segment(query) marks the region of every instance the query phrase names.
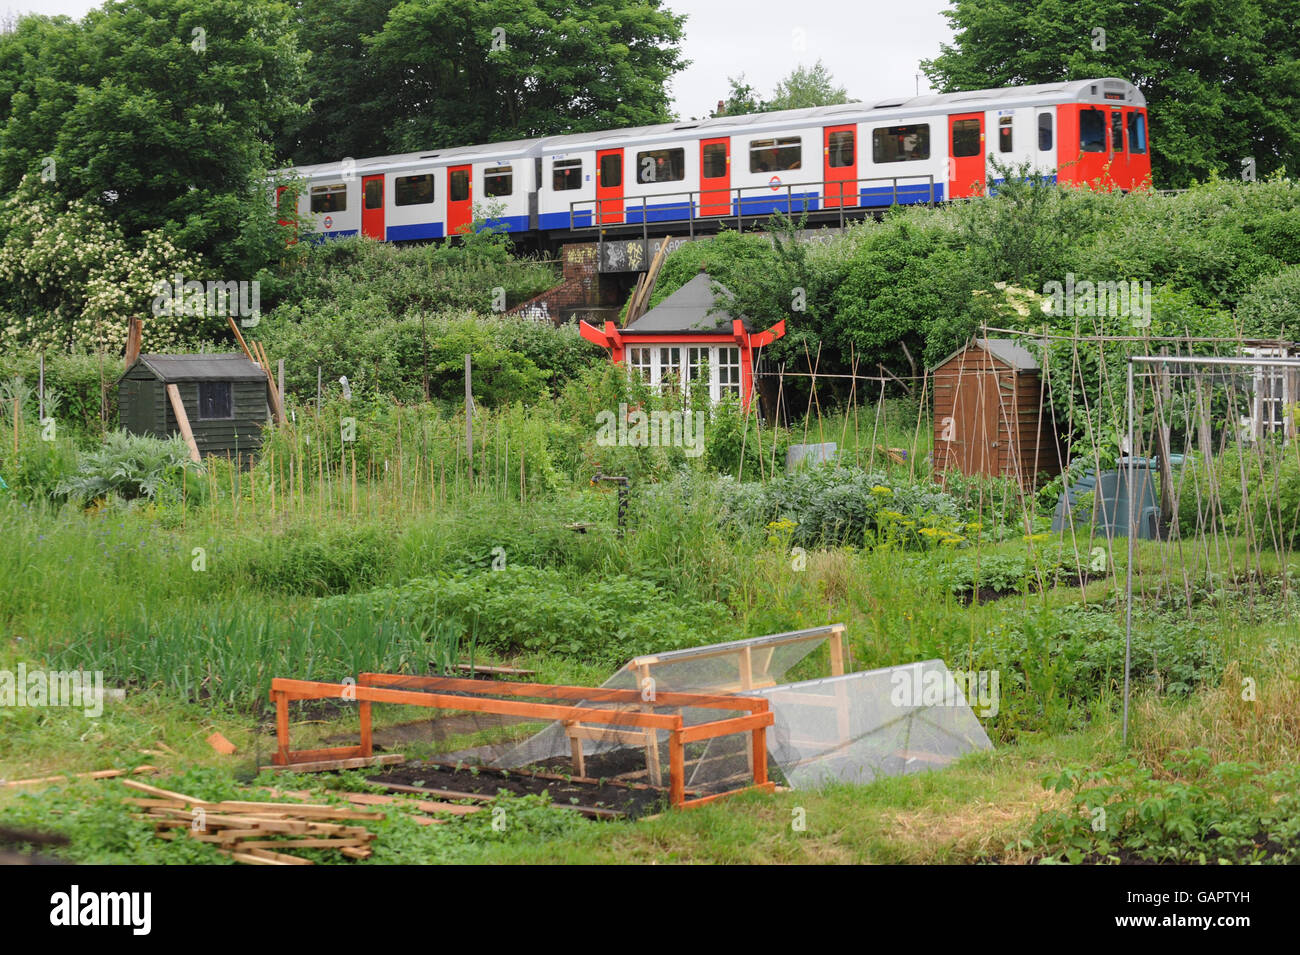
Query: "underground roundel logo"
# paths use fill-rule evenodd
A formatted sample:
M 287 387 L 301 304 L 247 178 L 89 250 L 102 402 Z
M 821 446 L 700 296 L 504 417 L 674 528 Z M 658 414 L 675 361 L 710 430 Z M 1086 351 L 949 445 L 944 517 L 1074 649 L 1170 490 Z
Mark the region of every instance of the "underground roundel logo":
M 333 221 L 331 216 L 326 216 L 324 220 L 324 225 L 326 229 L 332 228 Z
M 776 191 L 780 188 L 781 184 L 779 176 L 773 175 L 769 181 L 769 185 L 772 191 Z

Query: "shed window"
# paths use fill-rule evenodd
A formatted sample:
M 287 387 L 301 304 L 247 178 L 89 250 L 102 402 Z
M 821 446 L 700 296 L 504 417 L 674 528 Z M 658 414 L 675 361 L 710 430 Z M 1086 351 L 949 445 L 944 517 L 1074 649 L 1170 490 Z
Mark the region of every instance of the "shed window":
M 513 172 L 511 166 L 497 166 L 484 169 L 484 193 L 486 197 L 503 197 L 510 196 L 513 191 Z
M 563 191 L 580 189 L 582 180 L 582 162 L 579 158 L 569 160 L 558 160 L 553 162 L 553 176 L 552 187 L 553 191 Z
M 872 130 L 873 162 L 878 164 L 917 160 L 925 160 L 930 158 L 930 131 L 929 124 L 914 124 L 879 128 Z
M 1080 145 L 1082 152 L 1106 152 L 1106 140 L 1105 119 L 1102 111 L 1098 109 L 1082 109 L 1079 115 Z
M 840 168 L 853 167 L 855 160 L 855 133 L 851 131 L 837 131 L 829 134 L 827 148 L 828 166 L 832 168 Z
M 761 173 L 801 169 L 801 137 L 788 137 L 786 138 L 755 140 L 750 143 L 750 154 L 749 167 L 751 173 Z
M 198 415 L 199 420 L 220 419 L 233 419 L 232 400 L 232 386 L 230 381 L 215 381 L 213 382 L 200 382 L 198 388 L 199 392 Z
M 637 152 L 636 166 L 638 184 L 679 181 L 684 179 L 685 152 L 684 148 L 667 149 Z
M 312 213 L 334 213 L 346 210 L 346 185 L 341 183 L 332 185 L 312 186 L 310 193 L 310 209 Z
M 395 178 L 395 206 L 402 206 L 432 203 L 434 199 L 434 178 L 432 174 L 425 174 Z
M 1051 113 L 1040 113 L 1038 117 L 1038 147 L 1041 152 L 1053 149 L 1053 118 Z
M 1013 117 L 1009 116 L 999 117 L 999 126 L 998 130 L 999 138 L 999 153 L 1009 153 L 1013 151 Z

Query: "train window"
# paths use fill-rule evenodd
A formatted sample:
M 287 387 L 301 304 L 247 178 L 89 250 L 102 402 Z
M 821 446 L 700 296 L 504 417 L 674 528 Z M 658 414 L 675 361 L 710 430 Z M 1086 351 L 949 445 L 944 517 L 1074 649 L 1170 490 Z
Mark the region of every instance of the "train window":
M 599 171 L 601 188 L 614 188 L 622 185 L 623 166 L 621 153 L 610 153 L 601 157 Z
M 1079 115 L 1080 147 L 1083 152 L 1106 152 L 1106 137 L 1105 122 L 1103 112 L 1098 109 L 1082 109 Z
M 464 201 L 470 199 L 470 174 L 468 170 L 462 169 L 449 170 L 448 189 L 449 193 L 448 200 L 452 202 Z
M 873 162 L 878 164 L 903 161 L 924 160 L 930 158 L 930 128 L 928 124 L 917 124 L 877 128 L 873 130 Z
M 1123 152 L 1124 148 L 1123 125 L 1124 127 L 1122 112 L 1114 109 L 1111 113 L 1111 148 L 1113 152 Z
M 851 131 L 838 131 L 830 134 L 828 138 L 828 166 L 834 168 L 843 168 L 853 166 L 855 161 L 855 133 Z
M 1129 149 L 1130 153 L 1143 154 L 1147 152 L 1145 115 L 1134 111 L 1128 114 L 1128 127 Z
M 569 159 L 567 160 L 557 160 L 552 163 L 553 177 L 552 187 L 553 191 L 563 191 L 580 189 L 582 180 L 582 161 L 578 159 Z
M 680 181 L 685 178 L 685 148 L 668 149 L 638 152 L 636 163 L 638 183 L 650 183 Z
M 728 146 L 724 143 L 713 143 L 702 146 L 702 177 L 708 179 L 716 179 L 725 177 L 727 173 Z
M 1052 150 L 1053 145 L 1053 118 L 1051 113 L 1040 113 L 1038 117 L 1038 147 L 1040 151 Z
M 999 118 L 998 140 L 1000 153 L 1009 153 L 1013 151 L 1013 117 L 1007 116 Z
M 755 140 L 750 142 L 749 168 L 751 173 L 774 172 L 801 169 L 801 137 Z
M 981 119 L 964 119 L 952 122 L 952 156 L 957 158 L 979 156 L 982 151 L 981 141 L 982 127 Z
M 342 184 L 332 184 L 334 185 L 317 186 L 311 187 L 310 200 L 310 208 L 312 213 L 334 213 L 346 210 L 346 186 Z
M 383 204 L 383 184 L 382 179 L 374 179 L 366 182 L 364 188 L 363 207 L 367 210 L 373 210 L 382 208 Z
M 434 178 L 432 174 L 425 174 L 395 178 L 394 200 L 395 206 L 403 206 L 430 203 L 434 201 Z
M 513 172 L 511 166 L 501 166 L 497 167 L 489 167 L 484 170 L 484 193 L 486 197 L 496 197 L 511 196 L 513 189 Z

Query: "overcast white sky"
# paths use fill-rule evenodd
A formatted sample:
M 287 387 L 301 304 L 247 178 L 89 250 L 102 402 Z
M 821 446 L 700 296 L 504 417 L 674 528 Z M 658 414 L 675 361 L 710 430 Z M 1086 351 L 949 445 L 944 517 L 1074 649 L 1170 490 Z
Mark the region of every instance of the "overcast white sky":
M 669 9 L 688 15 L 683 49 L 691 64 L 672 83 L 673 105 L 681 117 L 702 116 L 727 94 L 727 77 L 744 74 L 747 82 L 766 97 L 777 82 L 799 65 L 811 66 L 819 57 L 850 96 L 865 100 L 916 92 L 920 60 L 937 55 L 940 43 L 950 40 L 949 22 L 940 15 L 949 4 L 944 0 L 748 0 L 742 3 L 725 0 L 668 0 Z M 101 3 L 90 0 L 0 0 L 0 10 L 81 16 Z M 920 92 L 929 88 L 921 77 Z

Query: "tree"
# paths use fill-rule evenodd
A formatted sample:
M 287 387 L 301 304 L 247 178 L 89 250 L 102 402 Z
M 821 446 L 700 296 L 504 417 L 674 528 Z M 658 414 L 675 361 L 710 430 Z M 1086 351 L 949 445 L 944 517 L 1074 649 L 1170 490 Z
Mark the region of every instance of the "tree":
M 298 109 L 304 57 L 298 52 L 287 5 L 273 0 L 121 0 L 96 9 L 77 24 L 64 18 L 23 17 L 13 33 L 0 35 L 0 186 L 11 193 L 28 174 L 67 203 L 81 200 L 100 205 L 128 242 L 162 228 L 176 244 L 235 274 L 254 272 L 283 240 L 276 235 L 264 182 L 271 132 Z
M 1296 171 L 1300 161 L 1300 0 L 1095 0 L 1085 5 L 1064 0 L 954 0 L 946 15 L 954 28 L 954 42 L 921 66 L 934 86 L 944 92 L 1107 76 L 1127 77 L 1142 90 L 1150 106 L 1153 177 L 1163 187 L 1181 187 L 1215 173 L 1238 176 L 1242 157 L 1254 156 L 1259 177 L 1283 167 Z
M 350 152 L 359 156 L 374 153 L 377 145 L 395 151 L 429 149 L 669 122 L 667 83 L 686 63 L 679 52 L 684 18 L 665 10 L 661 0 L 407 0 L 393 7 L 380 31 L 363 39 L 375 87 L 355 99 L 386 118 L 383 142 L 354 143 Z
M 765 110 L 772 111 L 842 104 L 851 102 L 844 87 L 836 86 L 832 76 L 819 59 L 811 68 L 799 66 L 775 86 L 771 99 L 765 104 Z
M 721 111 L 714 110 L 710 116 L 747 114 L 848 103 L 852 101 L 844 88 L 836 85 L 832 76 L 819 59 L 812 67 L 797 67 L 776 85 L 770 98 L 763 100 L 754 88 L 746 82 L 744 74 L 728 78 L 729 92 Z

